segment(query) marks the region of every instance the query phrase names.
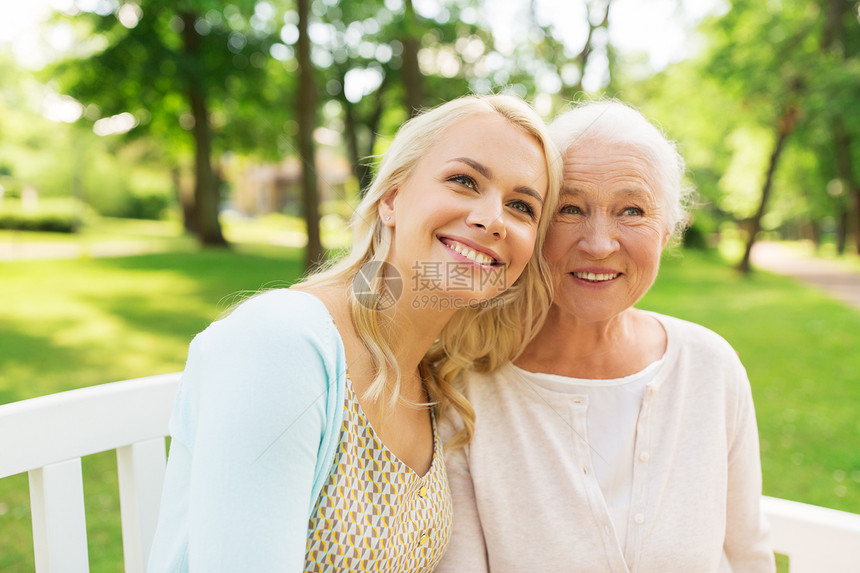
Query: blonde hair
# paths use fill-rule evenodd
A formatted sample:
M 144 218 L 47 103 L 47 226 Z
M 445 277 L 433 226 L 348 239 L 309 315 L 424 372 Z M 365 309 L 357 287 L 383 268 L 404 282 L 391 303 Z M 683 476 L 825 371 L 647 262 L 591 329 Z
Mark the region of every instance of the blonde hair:
M 453 407 L 465 421 L 466 429 L 454 439 L 455 443 L 468 443 L 474 426 L 474 411 L 454 382 L 463 369 L 490 370 L 515 357 L 536 333 L 549 307 L 550 295 L 547 285 L 551 284 L 547 265 L 539 255 L 550 219 L 556 208 L 561 181 L 562 159 L 548 135 L 544 123 L 526 103 L 512 96 L 491 95 L 461 97 L 419 114 L 402 125 L 381 160 L 375 177 L 352 216 L 353 246 L 351 252 L 338 261 L 302 281 L 302 286 L 319 286 L 353 281 L 363 266 L 375 261 L 377 268 L 383 267 L 391 248 L 392 230 L 379 219 L 378 204 L 391 190 L 399 188 L 409 177 L 420 160 L 438 140 L 445 130 L 470 116 L 498 114 L 538 142 L 544 153 L 548 175 L 548 187 L 538 225 L 535 253 L 515 283 L 499 297 L 501 303 L 458 310 L 444 328 L 422 361 L 421 368 L 430 401 L 441 408 Z M 370 400 L 389 400 L 395 405 L 401 398 L 402 376 L 389 343 L 395 335 L 390 322 L 378 309 L 385 277 L 377 272 L 368 285 L 372 293 L 359 301 L 353 296 L 348 300 L 356 333 L 369 353 L 376 372 L 366 394 Z
M 615 100 L 575 102 L 570 110 L 556 117 L 550 124 L 548 130 L 563 156 L 570 150 L 596 142 L 613 145 L 631 147 L 649 163 L 655 175 L 657 188 L 662 191 L 666 217 L 666 229 L 670 237 L 677 239 L 687 224 L 693 188 L 684 185 L 685 163 L 677 149 L 677 145 L 664 134 L 662 130 L 632 106 Z

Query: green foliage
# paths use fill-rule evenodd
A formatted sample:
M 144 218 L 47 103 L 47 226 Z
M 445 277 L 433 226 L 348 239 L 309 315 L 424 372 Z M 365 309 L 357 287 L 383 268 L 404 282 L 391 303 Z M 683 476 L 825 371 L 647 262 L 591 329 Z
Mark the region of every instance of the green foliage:
M 19 201 L 4 199 L 0 204 L 0 229 L 28 231 L 38 231 L 64 233 L 76 233 L 81 226 L 84 207 L 77 201 L 65 199 L 42 199 L 37 208 L 24 208 Z
M 88 126 L 51 121 L 41 115 L 29 95 L 43 92 L 45 88 L 19 73 L 10 73 L 0 93 L 0 155 L 3 159 L 1 181 L 4 198 L 19 198 L 24 188 L 32 188 L 43 203 L 48 199 L 63 199 L 67 204 L 73 198 L 86 204 L 102 215 L 158 218 L 165 208 L 175 204 L 175 192 L 163 166 L 162 158 L 150 141 L 120 145 L 119 136 L 97 137 Z M 75 210 L 66 208 L 48 215 L 49 223 L 33 225 L 34 217 L 15 215 L 16 227 L 62 228 L 71 230 L 76 224 L 70 221 L 77 215 L 67 215 Z M 6 212 L 6 227 L 11 227 L 11 214 Z
M 736 0 L 726 13 L 707 19 L 699 30 L 703 48 L 698 56 L 675 64 L 657 75 L 633 81 L 625 77 L 622 89 L 625 99 L 640 103 L 645 114 L 658 119 L 672 138 L 677 139 L 688 164 L 691 180 L 699 192 L 698 213 L 718 221 L 741 221 L 753 215 L 759 206 L 762 183 L 773 147 L 780 117 L 793 104 L 801 111 L 775 174 L 772 193 L 762 225 L 764 229 L 795 233 L 824 228 L 823 221 L 831 227 L 848 205 L 847 185 L 837 183 L 833 127 L 834 117 L 842 118 L 855 141 L 860 134 L 860 109 L 855 104 L 860 89 L 859 28 L 854 1 L 841 22 L 841 40 L 831 22 L 831 7 L 841 4 L 803 0 L 763 2 Z M 849 150 L 854 165 L 860 165 L 860 150 L 856 144 Z M 826 48 L 828 34 L 834 38 L 830 49 Z
M 687 249 L 703 249 L 708 247 L 708 242 L 707 235 L 702 225 L 692 224 L 685 229 L 683 234 L 682 241 L 683 247 Z
M 41 196 L 55 197 L 69 195 L 71 190 L 71 179 L 74 169 L 70 151 L 75 143 L 79 143 L 80 132 L 66 124 L 52 122 L 40 115 L 30 96 L 41 91 L 40 86 L 20 73 L 5 74 L 3 62 L 0 58 L 0 73 L 4 73 L 3 87 L 0 91 L 0 156 L 5 174 L 0 179 L 7 196 L 20 196 L 21 189 L 28 186 L 35 188 Z
M 268 55 L 277 28 L 271 3 L 242 0 L 223 6 L 209 0 L 186 0 L 178 4 L 164 0 L 148 0 L 138 3 L 116 4 L 106 13 L 82 12 L 69 17 L 79 27 L 88 27 L 87 44 L 91 47 L 52 67 L 49 72 L 62 89 L 86 105 L 88 119 L 101 121 L 132 112 L 136 126 L 127 136 L 156 135 L 161 141 L 161 152 L 171 168 L 177 168 L 183 159 L 192 163 L 194 175 L 193 201 L 182 202 L 187 225 L 206 244 L 225 244 L 218 220 L 220 188 L 213 164 L 213 152 L 233 150 L 274 150 L 284 127 L 281 101 L 265 99 L 281 92 L 259 86 L 284 86 L 284 81 L 272 81 Z M 142 203 L 133 194 L 124 211 L 141 215 Z M 220 138 L 229 133 L 229 144 Z M 92 6 L 97 12 L 105 7 Z
M 97 161 L 91 163 L 82 176 L 82 197 L 98 214 L 109 217 L 121 217 L 137 219 L 159 219 L 164 217 L 168 209 L 176 206 L 176 192 L 172 187 L 172 183 L 163 171 L 157 171 L 156 167 L 118 155 L 103 156 Z
M 325 31 L 326 41 L 315 45 L 314 56 L 323 122 L 343 135 L 345 147 L 361 189 L 369 184 L 371 171 L 368 158 L 383 151 L 386 143 L 378 138 L 392 135 L 409 116 L 404 76 L 404 41 L 417 37 L 421 50 L 423 104 L 429 108 L 469 91 L 469 79 L 474 73 L 476 59 L 483 55 L 484 47 L 491 43 L 488 33 L 463 15 L 475 12 L 477 1 L 424 4 L 423 9 L 436 12 L 407 18 L 405 2 L 398 9 L 373 1 L 315 2 L 313 10 L 318 20 L 316 29 Z M 464 54 L 464 45 L 470 43 L 482 46 L 474 59 Z
M 774 2 L 757 2 L 753 0 L 734 0 L 731 10 L 706 25 L 705 30 L 711 41 L 708 51 L 706 71 L 720 79 L 725 89 L 745 100 L 767 125 L 782 112 L 782 107 L 799 96 L 800 92 L 807 88 L 806 69 L 812 62 L 818 47 L 816 31 L 820 26 L 818 19 L 821 10 L 813 3 L 803 0 L 782 0 Z
M 145 219 L 158 220 L 163 218 L 167 209 L 175 203 L 174 199 L 171 194 L 156 190 L 148 190 L 144 191 L 134 192 L 130 194 L 127 211 L 122 216 L 134 219 Z
M 271 21 L 253 27 L 248 18 L 254 12 L 254 2 L 243 0 L 226 6 L 203 0 L 190 0 L 180 5 L 162 0 L 147 0 L 139 3 L 140 12 L 129 29 L 114 12 L 103 16 L 85 12 L 73 17 L 74 21 L 88 29 L 89 44 L 102 47 L 92 53 L 60 63 L 47 71 L 64 90 L 84 103 L 97 105 L 95 119 L 125 112 L 133 112 L 140 124 L 129 136 L 153 134 L 166 144 L 164 152 L 175 158 L 190 152 L 191 144 L 188 121 L 189 107 L 185 97 L 191 78 L 205 78 L 217 144 L 223 149 L 262 149 L 271 145 L 283 128 L 283 106 L 278 104 L 283 92 L 271 88 L 289 85 L 289 77 L 282 73 L 278 81 L 271 81 L 268 51 L 273 42 Z M 181 16 L 187 12 L 198 14 L 194 20 L 200 43 L 200 58 L 194 59 L 183 51 Z M 230 134 L 230 145 L 222 143 L 219 134 Z M 267 110 L 261 119 L 260 104 Z
M 546 5 L 536 1 L 521 11 L 521 25 L 497 42 L 486 23 L 495 6 L 485 1 L 418 3 L 415 18 L 406 17 L 408 2 L 316 0 L 312 5 L 315 44 L 313 50 L 321 125 L 341 134 L 357 178 L 367 184 L 367 158 L 385 149 L 386 141 L 406 117 L 403 65 L 404 38 L 418 39 L 426 106 L 469 92 L 507 91 L 531 99 L 545 115 L 581 96 L 581 81 L 588 55 L 605 59 L 610 69 L 601 91 L 636 103 L 679 141 L 702 201 L 699 209 L 714 219 L 744 220 L 754 211 L 778 116 L 786 106 L 796 102 L 802 112 L 776 176 L 770 214 L 764 226 L 779 230 L 836 218 L 848 206 L 848 192 L 838 192 L 832 124 L 838 117 L 855 141 L 860 134 L 860 112 L 855 104 L 860 82 L 860 32 L 856 16 L 857 1 L 848 2 L 835 28 L 830 3 L 819 0 L 734 0 L 725 12 L 708 19 L 699 29 L 700 54 L 657 73 L 643 70 L 634 58 L 617 52 L 605 37 L 573 38 Z M 140 125 L 114 140 L 148 139 L 162 168 L 188 168 L 193 147 L 189 119 L 188 87 L 197 81 L 208 90 L 214 157 L 225 150 L 268 161 L 295 154 L 296 125 L 291 112 L 298 74 L 294 51 L 296 12 L 291 4 L 239 2 L 147 0 L 120 6 L 105 15 L 83 12 L 65 19 L 80 33 L 75 58 L 45 71 L 43 80 L 86 103 L 85 121 L 131 111 Z M 102 213 L 145 213 L 137 198 L 143 191 L 133 182 L 111 176 L 97 165 L 112 162 L 88 146 L 85 162 L 76 155 L 82 139 L 54 126 L 7 118 L 0 107 L 0 167 L 48 195 L 68 195 L 79 163 L 87 163 L 82 185 L 87 196 Z M 612 15 L 602 23 L 604 0 L 583 0 L 580 27 L 601 33 L 613 27 Z M 195 59 L 183 51 L 182 15 L 193 12 L 201 57 Z M 851 165 L 860 165 L 860 145 L 850 145 Z M 14 85 L 16 74 L 0 64 L 0 73 Z M 7 142 L 20 135 L 9 155 Z M 173 185 L 158 185 L 158 195 Z M 20 94 L 15 98 L 18 105 L 28 100 Z

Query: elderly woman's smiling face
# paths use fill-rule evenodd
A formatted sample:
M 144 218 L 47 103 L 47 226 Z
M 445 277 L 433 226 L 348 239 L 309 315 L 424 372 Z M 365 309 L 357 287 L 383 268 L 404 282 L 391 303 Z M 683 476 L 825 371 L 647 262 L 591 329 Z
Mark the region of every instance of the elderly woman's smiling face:
M 557 214 L 549 230 L 544 250 L 545 257 L 552 268 L 556 283 L 553 311 L 572 314 L 576 320 L 596 323 L 610 320 L 635 304 L 653 284 L 658 271 L 661 253 L 669 238 L 665 216 L 665 199 L 657 184 L 656 174 L 641 152 L 632 146 L 590 141 L 580 143 L 568 150 L 564 157 L 564 180 Z

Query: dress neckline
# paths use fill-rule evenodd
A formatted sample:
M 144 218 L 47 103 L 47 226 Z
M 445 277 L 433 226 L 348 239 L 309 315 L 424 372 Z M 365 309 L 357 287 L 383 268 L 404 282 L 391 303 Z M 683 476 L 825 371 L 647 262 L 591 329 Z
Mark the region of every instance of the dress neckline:
M 382 450 L 388 453 L 398 466 L 405 469 L 407 473 L 421 481 L 429 479 L 431 475 L 438 469 L 439 459 L 441 456 L 441 449 L 437 429 L 435 412 L 431 406 L 430 410 L 433 439 L 433 451 L 431 459 L 431 464 L 425 473 L 421 475 L 397 456 L 384 442 L 378 434 L 365 413 L 352 384 L 348 371 L 346 377 L 346 382 L 348 399 L 355 401 L 358 414 L 363 423 L 368 427 L 372 437 Z

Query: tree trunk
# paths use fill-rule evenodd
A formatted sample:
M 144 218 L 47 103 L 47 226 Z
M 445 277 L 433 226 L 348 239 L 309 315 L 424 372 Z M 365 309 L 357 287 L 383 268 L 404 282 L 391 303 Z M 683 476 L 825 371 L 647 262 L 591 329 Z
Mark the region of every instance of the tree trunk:
M 404 35 L 400 38 L 403 46 L 402 56 L 402 74 L 407 106 L 411 118 L 423 107 L 424 96 L 423 91 L 423 80 L 418 62 L 419 40 L 419 31 L 412 0 L 405 0 L 404 7 Z
M 812 241 L 814 246 L 814 250 L 816 253 L 820 249 L 822 242 L 822 234 L 821 227 L 820 223 L 816 220 L 811 220 L 808 227 L 809 231 L 809 237 Z
M 370 115 L 365 118 L 360 117 L 358 104 L 346 99 L 346 93 L 342 88 L 337 97 L 343 109 L 343 137 L 346 144 L 346 149 L 352 169 L 352 173 L 358 182 L 359 193 L 363 197 L 372 180 L 373 171 L 367 162 L 367 158 L 373 155 L 373 147 L 376 143 L 376 135 L 379 130 L 379 123 L 382 118 L 382 114 L 385 109 L 385 100 L 383 96 L 390 80 L 388 75 L 384 75 L 381 83 L 374 94 L 375 102 Z M 346 67 L 338 72 L 339 79 L 342 86 L 346 86 Z M 362 142 L 360 131 L 367 134 L 366 140 Z
M 860 255 L 860 189 L 856 186 L 852 186 L 851 195 L 854 208 L 854 237 L 857 254 Z
M 738 270 L 745 274 L 750 273 L 750 256 L 757 234 L 761 227 L 761 220 L 764 214 L 772 186 L 772 180 L 787 138 L 794 131 L 794 123 L 799 110 L 795 105 L 787 108 L 786 112 L 781 115 L 779 122 L 777 140 L 771 156 L 761 194 L 760 205 L 750 224 L 749 235 L 744 254 L 738 266 Z
M 388 83 L 387 79 L 384 79 L 377 91 L 375 104 L 372 115 L 367 119 L 368 137 L 365 157 L 372 156 L 379 131 L 379 126 L 385 106 L 383 95 Z M 372 182 L 373 172 L 371 166 L 366 163 L 361 163 L 359 180 L 361 187 L 362 196 Z
M 194 13 L 186 12 L 182 14 L 183 30 L 182 34 L 184 53 L 189 62 L 188 75 L 188 96 L 194 123 L 192 130 L 195 143 L 194 171 L 195 175 L 194 194 L 194 206 L 197 235 L 203 245 L 226 246 L 218 218 L 220 198 L 211 166 L 211 135 L 206 97 L 205 79 L 199 70 L 199 37 L 194 27 L 197 17 Z
M 297 4 L 299 20 L 299 35 L 296 54 L 299 66 L 299 83 L 297 92 L 296 111 L 299 128 L 298 134 L 299 152 L 302 165 L 302 198 L 303 212 L 306 223 L 308 241 L 305 254 L 305 265 L 307 270 L 312 270 L 324 261 L 324 253 L 321 242 L 320 229 L 318 183 L 315 161 L 315 149 L 313 135 L 316 124 L 316 94 L 312 64 L 310 56 L 311 47 L 308 31 L 310 8 L 310 0 L 298 0 Z
M 607 0 L 604 7 L 604 11 L 601 20 L 599 24 L 594 24 L 591 19 L 591 15 L 593 7 L 593 2 L 587 2 L 586 5 L 588 31 L 585 43 L 581 51 L 576 57 L 577 66 L 580 72 L 579 80 L 577 84 L 574 88 L 574 95 L 583 91 L 582 84 L 589 58 L 593 51 L 593 35 L 596 30 L 603 28 L 608 32 L 609 14 L 611 4 L 611 0 Z M 607 56 L 611 63 L 614 58 L 610 58 L 611 47 L 607 46 Z
M 197 230 L 193 197 L 186 193 L 183 188 L 181 171 L 178 165 L 174 165 L 171 169 L 171 176 L 175 191 L 177 200 L 181 209 L 184 230 L 193 235 L 197 235 Z
M 356 112 L 355 105 L 347 99 L 342 89 L 340 96 L 340 101 L 343 107 L 344 116 L 344 138 L 354 177 L 359 181 L 359 190 L 363 196 L 364 190 L 361 180 L 362 154 L 359 149 L 358 124 L 356 117 Z M 341 74 L 341 84 L 345 86 L 345 74 Z
M 840 113 L 833 119 L 832 126 L 834 149 L 838 175 L 849 195 L 849 205 L 853 205 L 854 233 L 855 244 L 859 255 L 860 253 L 860 186 L 855 182 L 851 161 L 852 138 L 845 127 L 843 118 Z
M 358 122 L 356 118 L 355 106 L 350 102 L 344 100 L 344 117 L 345 139 L 354 177 L 358 182 L 360 196 L 364 196 L 372 180 L 372 170 L 366 159 L 372 155 L 376 134 L 376 125 L 366 125 L 369 132 L 366 149 L 361 147 L 357 131 Z
M 847 208 L 841 208 L 838 213 L 836 235 L 836 249 L 838 254 L 840 255 L 844 254 L 846 248 L 847 242 L 849 222 L 849 214 Z
M 854 236 L 857 253 L 860 254 L 860 185 L 855 179 L 851 164 L 852 138 L 846 128 L 843 115 L 840 111 L 836 111 L 831 123 L 835 156 L 838 176 L 841 180 L 849 196 L 849 208 L 853 204 Z M 840 60 L 844 61 L 848 55 L 846 51 L 844 22 L 847 14 L 851 9 L 851 3 L 841 0 L 828 0 L 825 28 L 821 44 L 823 51 L 832 53 L 834 46 L 837 48 Z M 846 238 L 850 224 L 846 219 L 845 230 Z M 840 254 L 844 251 L 844 241 Z

